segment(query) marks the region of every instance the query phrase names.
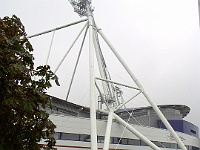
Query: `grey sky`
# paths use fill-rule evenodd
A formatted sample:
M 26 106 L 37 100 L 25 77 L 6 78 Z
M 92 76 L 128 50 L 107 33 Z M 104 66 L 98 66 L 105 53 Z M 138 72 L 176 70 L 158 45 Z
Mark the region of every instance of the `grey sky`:
M 196 116 L 200 115 L 199 109 L 200 91 L 200 63 L 199 59 L 200 55 L 200 34 L 198 16 L 198 0 L 117 0 L 113 1 L 109 0 L 93 0 L 94 12 L 94 16 L 97 24 L 101 28 L 132 70 L 152 99 L 159 105 L 166 104 L 183 104 L 188 105 L 191 109 L 191 113 L 185 119 L 192 122 L 200 127 L 200 119 Z M 22 0 L 2 0 L 0 7 L 0 17 L 15 14 L 20 17 L 26 29 L 27 34 L 29 35 L 70 23 L 81 19 L 75 12 L 67 0 L 36 0 L 32 1 Z M 49 63 L 54 69 L 79 31 L 83 24 L 78 25 L 78 26 L 56 32 Z M 52 33 L 36 38 L 30 39 L 35 49 L 34 55 L 36 59 L 36 65 L 45 64 L 47 55 L 50 44 Z M 63 65 L 58 73 L 62 87 L 61 88 L 55 87 L 48 92 L 53 95 L 64 99 L 67 91 L 67 80 L 70 76 L 67 64 L 71 65 L 74 60 L 72 58 L 65 62 L 67 66 Z M 78 100 L 77 93 L 72 94 L 71 99 L 75 99 L 76 102 L 85 105 L 89 105 L 85 100 L 88 89 L 79 86 L 74 89 L 81 90 L 80 95 L 82 98 Z M 110 56 L 108 60 L 118 76 L 125 78 L 124 73 L 119 71 L 120 67 L 114 62 L 114 57 Z M 86 81 L 87 77 L 83 78 L 82 73 L 85 71 L 81 70 L 77 79 Z M 138 101 L 133 107 L 137 106 L 145 106 L 148 104 L 143 101 L 140 105 Z M 85 58 L 81 58 L 83 62 L 87 62 L 87 52 Z M 86 65 L 80 64 L 82 70 Z M 106 46 L 102 46 L 106 48 L 106 54 L 108 54 Z M 82 85 L 88 85 L 84 81 Z M 79 44 L 76 48 L 80 48 Z

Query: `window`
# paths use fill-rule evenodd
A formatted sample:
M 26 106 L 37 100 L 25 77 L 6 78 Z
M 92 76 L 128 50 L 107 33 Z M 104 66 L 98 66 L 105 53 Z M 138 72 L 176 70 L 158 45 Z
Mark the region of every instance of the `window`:
M 200 150 L 200 148 L 192 146 L 192 150 Z
M 85 134 L 80 134 L 66 133 L 56 132 L 55 134 L 51 134 L 53 135 L 51 136 L 55 138 L 55 140 L 66 140 L 77 141 L 81 141 L 90 142 L 91 141 L 90 136 L 91 135 Z M 111 137 L 110 142 L 113 144 L 133 145 L 149 146 L 146 143 L 138 139 L 118 138 L 120 137 Z M 166 148 L 179 149 L 181 148 L 177 145 L 179 144 L 173 143 L 162 142 L 156 141 L 152 141 L 156 146 Z M 194 146 L 186 145 L 187 149 L 190 150 L 200 150 L 200 148 Z M 98 136 L 97 139 L 98 143 L 104 143 L 105 137 L 103 136 Z
M 196 134 L 196 131 L 195 131 L 191 129 L 191 133 Z
M 162 147 L 167 148 L 171 148 L 171 143 L 162 142 Z
M 85 134 L 81 134 L 80 137 L 81 142 L 82 141 L 89 142 L 91 141 L 90 136 L 90 135 Z
M 171 148 L 177 148 L 177 144 L 175 143 L 171 143 Z
M 128 139 L 126 138 L 122 138 L 121 140 L 121 144 L 127 145 L 128 143 Z
M 162 146 L 161 142 L 157 141 L 152 141 L 156 146 L 161 147 L 162 147 Z
M 71 140 L 75 141 L 79 140 L 79 135 L 77 134 L 66 133 L 62 133 L 61 138 L 63 140 Z
M 120 138 L 116 137 L 113 137 L 113 144 L 119 144 L 117 143 L 121 144 L 121 142 Z
M 188 146 L 190 145 L 186 146 L 188 150 L 192 150 L 192 146 Z
M 148 146 L 145 142 L 141 141 L 141 145 L 144 146 Z
M 128 142 L 129 145 L 140 145 L 140 140 L 134 139 L 129 139 Z
M 100 143 L 104 143 L 104 136 L 98 136 L 98 138 L 97 139 L 99 140 L 97 140 L 99 144 Z

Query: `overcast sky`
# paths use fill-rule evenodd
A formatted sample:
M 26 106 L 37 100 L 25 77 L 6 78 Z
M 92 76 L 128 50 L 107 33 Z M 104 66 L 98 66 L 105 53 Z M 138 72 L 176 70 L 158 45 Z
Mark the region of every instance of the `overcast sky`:
M 191 110 L 190 114 L 185 119 L 192 122 L 200 127 L 199 111 L 200 91 L 200 63 L 199 59 L 200 55 L 200 36 L 198 10 L 198 0 L 108 0 L 93 0 L 94 14 L 96 22 L 106 35 L 133 72 L 151 98 L 159 105 L 166 104 L 181 104 L 189 106 Z M 9 16 L 16 14 L 21 20 L 25 27 L 27 34 L 30 35 L 53 28 L 67 24 L 81 19 L 73 10 L 70 4 L 67 0 L 36 0 L 32 1 L 22 0 L 1 0 L 0 11 L 0 17 Z M 76 36 L 84 24 L 85 23 L 56 32 L 50 56 L 49 62 L 53 71 L 60 60 L 65 53 Z M 90 104 L 87 100 L 89 90 L 87 82 L 88 77 L 82 74 L 89 72 L 83 70 L 88 64 L 88 54 L 87 50 L 81 59 L 80 70 L 75 78 L 84 83 L 74 83 L 76 92 L 70 96 L 69 100 L 85 105 Z M 49 94 L 65 99 L 67 91 L 68 83 L 67 79 L 71 77 L 70 70 L 75 59 L 72 57 L 65 61 L 58 72 L 60 80 L 61 87 L 55 87 L 49 90 Z M 52 36 L 52 32 L 46 35 L 31 39 L 30 40 L 35 50 L 34 54 L 36 66 L 41 64 L 45 64 Z M 125 74 L 119 70 L 118 64 L 113 56 L 107 56 L 111 53 L 104 44 L 102 48 L 111 64 L 109 68 L 116 76 L 122 78 L 128 82 L 130 80 L 125 78 Z M 148 104 L 142 100 L 128 107 L 144 106 L 148 106 Z M 72 52 L 72 56 L 77 54 Z M 80 44 L 76 48 L 80 48 Z

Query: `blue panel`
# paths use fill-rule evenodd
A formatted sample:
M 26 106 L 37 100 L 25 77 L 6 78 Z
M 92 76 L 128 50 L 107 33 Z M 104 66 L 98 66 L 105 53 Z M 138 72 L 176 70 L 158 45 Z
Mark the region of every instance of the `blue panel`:
M 199 131 L 198 127 L 189 122 L 185 121 L 184 122 L 184 131 L 183 129 L 184 133 L 185 133 L 196 136 L 197 137 L 199 137 Z
M 176 131 L 184 133 L 195 136 L 195 137 L 199 137 L 199 131 L 198 127 L 189 122 L 188 122 L 184 120 L 168 120 L 173 129 Z M 156 127 L 166 129 L 165 125 L 163 124 L 161 120 L 158 120 L 158 126 Z

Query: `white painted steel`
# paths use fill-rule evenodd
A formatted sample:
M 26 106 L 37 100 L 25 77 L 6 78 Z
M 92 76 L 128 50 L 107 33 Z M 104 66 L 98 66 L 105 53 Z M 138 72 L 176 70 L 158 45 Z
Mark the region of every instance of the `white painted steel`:
M 119 107 L 115 108 L 115 111 L 126 105 L 126 104 L 136 97 L 142 92 L 140 90 L 138 93 L 128 100 L 123 103 L 117 106 Z
M 73 42 L 64 56 L 56 68 L 54 72 L 55 75 L 60 66 L 63 62 L 66 57 L 70 51 L 72 47 L 73 47 L 77 40 L 80 36 L 83 31 L 88 24 L 89 23 L 86 23 L 79 33 L 78 35 Z
M 92 13 L 88 4 L 87 5 L 87 10 L 89 25 L 89 55 L 90 79 L 90 120 L 91 124 L 90 128 L 91 128 L 90 132 L 91 138 L 91 148 L 92 150 L 96 150 L 98 149 L 97 144 L 97 134 L 96 117 L 96 107 L 95 90 L 95 83 L 94 66 L 94 52 L 93 35 L 93 26 L 94 26 L 93 22 L 93 18 Z
M 47 65 L 48 65 L 48 61 L 50 56 L 52 46 L 55 33 L 55 31 L 53 31 L 53 35 L 52 36 L 50 45 L 47 57 L 46 64 Z
M 96 82 L 95 83 L 95 84 L 100 96 L 101 96 L 101 99 L 106 106 L 108 111 L 109 109 L 110 111 L 110 109 L 107 102 L 106 102 L 102 92 L 101 91 Z
M 103 150 L 108 150 L 109 149 L 110 139 L 111 135 L 110 137 L 111 133 L 113 118 L 113 112 L 111 111 L 110 110 L 107 121 L 106 134 L 105 132 L 104 146 Z
M 187 149 L 180 139 L 171 126 L 167 120 L 157 106 L 154 101 L 152 101 L 148 95 L 144 90 L 141 84 L 140 83 L 133 74 L 129 68 L 118 53 L 117 52 L 115 49 L 106 37 L 102 31 L 103 30 L 98 30 L 99 33 L 110 48 L 118 59 L 125 69 L 130 76 L 138 87 L 140 88 L 143 94 L 146 98 L 147 100 L 155 111 L 166 127 L 175 139 L 177 143 L 182 150 L 187 150 Z
M 200 25 L 200 0 L 198 0 L 198 5 L 199 17 L 199 27 Z
M 96 77 L 96 79 L 101 80 L 107 82 L 109 82 L 119 85 L 130 88 L 137 90 L 142 90 L 140 88 L 132 87 L 134 86 L 127 85 L 117 82 L 116 82 L 106 79 Z
M 53 31 L 60 30 L 60 29 L 68 27 L 82 22 L 87 21 L 87 19 L 82 19 L 82 20 L 71 23 L 63 26 L 52 29 L 46 31 L 36 34 L 28 36 L 26 37 L 29 38 L 30 38 L 42 35 L 43 34 L 45 34 Z
M 105 78 L 105 75 L 104 68 L 102 68 L 102 65 L 103 63 L 101 59 L 99 54 L 100 50 L 97 44 L 97 40 L 96 42 L 97 37 L 96 34 L 97 34 L 95 30 L 93 37 L 94 35 L 94 39 L 92 40 L 94 40 L 94 44 L 96 55 L 97 60 L 98 64 L 98 66 L 101 78 Z M 106 95 L 108 95 L 108 93 L 107 86 L 105 82 L 102 82 L 102 84 L 105 96 Z
M 75 66 L 73 72 L 71 80 L 69 86 L 66 98 L 66 102 L 68 100 L 69 94 L 71 90 L 71 88 L 73 81 L 76 71 L 80 57 L 82 51 L 83 45 L 84 44 L 88 29 L 88 27 L 87 27 L 82 41 L 79 53 L 78 54 L 78 55 Z
M 102 66 L 102 60 L 99 54 L 100 50 L 98 46 L 97 40 L 96 31 L 94 32 L 95 25 L 92 12 L 90 7 L 89 0 L 84 0 L 84 4 L 86 1 L 87 15 L 87 19 L 85 19 L 69 24 L 39 33 L 28 37 L 29 38 L 35 37 L 44 34 L 54 31 L 67 27 L 85 21 L 89 20 L 89 57 L 90 79 L 90 124 L 91 146 L 91 150 L 98 150 L 97 141 L 97 131 L 96 108 L 95 85 L 94 61 L 94 50 L 96 50 L 96 54 L 97 60 L 99 67 L 101 78 L 95 78 L 107 82 L 107 83 L 103 82 L 103 87 L 105 95 L 116 96 L 111 89 L 112 89 L 111 83 L 121 85 L 138 90 L 141 91 L 130 99 L 122 104 L 117 106 L 115 110 L 119 109 L 131 100 L 142 92 L 145 97 L 157 114 L 167 128 L 178 144 L 182 150 L 186 150 L 186 148 L 167 120 L 166 119 L 157 106 L 150 98 L 134 75 L 126 64 L 122 59 L 115 49 L 108 40 L 101 30 L 97 30 L 107 44 L 113 52 L 128 73 L 138 87 L 138 88 L 133 87 L 129 86 L 106 79 L 107 72 Z M 158 147 L 142 134 L 139 132 L 132 126 L 126 122 L 112 111 L 112 105 L 108 105 L 106 102 L 109 112 L 102 110 L 98 110 L 107 114 L 108 112 L 108 117 L 106 129 L 105 133 L 104 150 L 108 150 L 109 149 L 112 126 L 113 122 L 113 116 L 121 124 L 125 127 L 131 132 L 155 150 L 160 150 L 160 148 Z M 88 23 L 86 23 L 66 53 L 63 58 L 54 72 L 55 74 L 58 69 L 66 57 Z M 72 78 L 67 96 L 68 98 L 69 93 L 72 83 L 77 66 L 80 55 L 85 38 L 85 35 L 81 47 L 74 70 Z M 110 93 L 108 92 L 107 88 L 110 88 Z M 66 127 L 60 127 L 61 129 L 67 128 Z M 49 54 L 46 63 L 47 64 L 50 52 Z M 68 125 L 73 122 L 68 122 L 67 125 Z M 109 82 L 109 86 L 105 85 Z M 81 132 L 77 128 L 78 133 Z M 73 124 L 72 127 L 76 127 Z M 51 44 L 52 46 L 52 41 Z M 51 50 L 51 45 L 50 48 Z M 63 126 L 63 121 L 62 124 Z M 67 130 L 62 130 L 65 131 Z
M 108 115 L 109 113 L 109 111 L 101 109 L 97 109 L 96 111 L 103 113 Z
M 147 138 L 144 136 L 139 132 L 135 129 L 132 127 L 134 126 L 132 126 L 119 117 L 118 115 L 114 114 L 113 113 L 114 118 L 121 124 L 125 127 L 131 132 L 135 135 L 140 139 L 146 143 L 148 145 L 155 150 L 162 150 L 158 147 Z

